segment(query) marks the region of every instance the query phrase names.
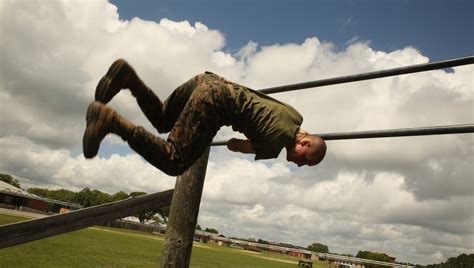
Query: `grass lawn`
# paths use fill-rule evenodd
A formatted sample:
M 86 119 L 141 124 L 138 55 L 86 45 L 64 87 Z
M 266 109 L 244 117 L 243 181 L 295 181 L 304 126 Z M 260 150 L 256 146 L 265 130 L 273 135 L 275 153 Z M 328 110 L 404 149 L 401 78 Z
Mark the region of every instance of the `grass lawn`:
M 0 250 L 0 267 L 137 267 L 156 267 L 160 262 L 164 236 L 154 235 L 119 229 L 100 227 L 93 227 L 53 237 Z M 213 244 L 195 243 L 192 252 L 190 267 L 297 267 L 298 259 L 284 255 L 266 253 L 258 254 L 232 248 L 218 246 Z M 0 215 L 0 225 L 23 220 L 24 218 L 6 215 Z M 315 263 L 314 267 L 326 267 L 321 263 Z
M 0 214 L 0 225 L 8 224 L 10 223 L 22 221 L 29 219 L 27 218 L 16 216 L 10 215 Z

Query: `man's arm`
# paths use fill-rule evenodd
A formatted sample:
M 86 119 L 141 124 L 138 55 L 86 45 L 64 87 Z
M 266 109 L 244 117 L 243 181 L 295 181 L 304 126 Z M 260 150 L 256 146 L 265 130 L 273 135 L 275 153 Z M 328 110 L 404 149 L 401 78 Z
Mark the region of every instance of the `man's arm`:
M 227 142 L 227 146 L 229 150 L 236 152 L 246 153 L 251 154 L 249 153 L 255 154 L 256 152 L 253 148 L 250 140 L 245 140 L 233 138 L 232 138 Z

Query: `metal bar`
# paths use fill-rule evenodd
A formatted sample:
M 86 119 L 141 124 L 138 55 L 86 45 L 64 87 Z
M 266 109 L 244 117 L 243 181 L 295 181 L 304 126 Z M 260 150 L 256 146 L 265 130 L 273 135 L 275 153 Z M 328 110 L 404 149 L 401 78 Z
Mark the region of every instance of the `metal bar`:
M 275 87 L 267 88 L 259 90 L 261 92 L 267 94 L 278 93 L 303 89 L 310 88 L 353 82 L 386 77 L 434 70 L 465 65 L 474 64 L 474 56 L 469 56 L 461 58 L 435 62 L 402 67 L 378 71 L 371 72 L 352 75 L 319 80 Z
M 132 215 L 140 214 L 149 210 L 158 208 L 170 205 L 173 193 L 173 189 L 143 196 L 135 197 L 124 200 L 82 209 L 63 214 L 11 224 L 0 226 L 0 249 L 11 246 L 36 240 L 93 226 L 97 224 L 102 223 Z
M 161 261 L 161 267 L 189 267 L 194 236 L 199 210 L 209 155 L 210 147 L 208 147 L 201 157 L 182 175 L 178 177 L 175 186 L 175 190 L 172 202 L 165 238 Z
M 328 140 L 338 140 L 357 139 L 376 138 L 399 137 L 413 136 L 434 135 L 453 134 L 470 133 L 474 133 L 474 124 L 464 124 L 466 125 L 443 126 L 433 127 L 411 128 L 398 129 L 380 130 L 367 131 L 351 132 L 331 133 L 319 134 L 323 139 Z
M 413 136 L 434 135 L 455 134 L 470 133 L 474 133 L 474 124 L 464 124 L 462 125 L 454 125 L 440 126 L 430 127 L 410 128 L 366 131 L 350 132 L 331 133 L 315 134 L 321 137 L 325 140 L 340 140 L 355 139 L 378 138 L 398 137 Z M 219 141 L 211 143 L 212 146 L 219 146 L 226 145 L 228 141 Z

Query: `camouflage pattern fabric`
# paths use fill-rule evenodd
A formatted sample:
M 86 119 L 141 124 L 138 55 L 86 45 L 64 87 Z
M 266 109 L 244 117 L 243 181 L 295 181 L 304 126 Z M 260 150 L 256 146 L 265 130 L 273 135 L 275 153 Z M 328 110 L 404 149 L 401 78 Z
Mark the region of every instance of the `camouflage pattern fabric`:
M 233 94 L 233 88 L 238 86 L 213 73 L 206 72 L 191 79 L 176 89 L 163 104 L 151 90 L 146 90 L 140 95 L 136 97 L 139 105 L 146 116 L 157 130 L 161 133 L 171 132 L 166 141 L 148 132 L 142 127 L 136 127 L 133 136 L 128 142 L 131 147 L 155 167 L 172 176 L 179 175 L 189 168 L 202 154 L 209 145 L 221 126 L 231 124 L 235 114 L 235 102 Z

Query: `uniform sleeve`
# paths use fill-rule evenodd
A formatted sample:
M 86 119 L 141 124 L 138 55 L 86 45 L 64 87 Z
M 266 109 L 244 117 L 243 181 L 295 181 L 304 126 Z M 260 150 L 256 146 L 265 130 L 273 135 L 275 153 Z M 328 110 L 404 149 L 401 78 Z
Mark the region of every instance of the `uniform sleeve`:
M 283 147 L 283 146 L 268 142 L 262 141 L 251 141 L 252 148 L 256 151 L 255 160 L 277 158 L 281 151 Z

